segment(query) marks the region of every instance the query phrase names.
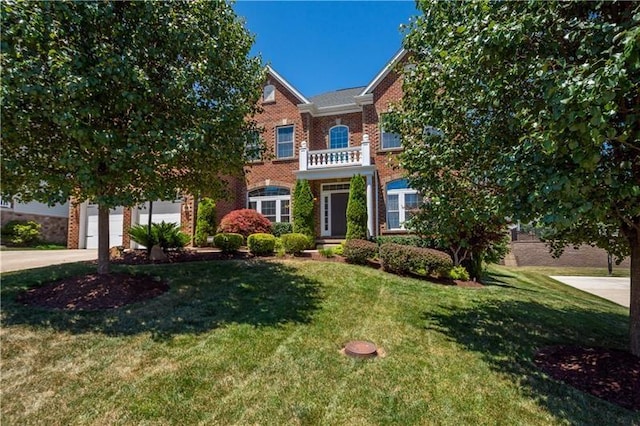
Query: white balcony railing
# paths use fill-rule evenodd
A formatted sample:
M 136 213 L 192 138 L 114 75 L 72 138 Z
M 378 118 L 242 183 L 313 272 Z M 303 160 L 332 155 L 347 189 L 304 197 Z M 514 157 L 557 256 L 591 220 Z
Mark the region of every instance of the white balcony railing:
M 369 137 L 365 134 L 360 146 L 335 149 L 312 151 L 308 151 L 305 140 L 301 144 L 299 155 L 299 170 L 304 171 L 304 170 L 328 168 L 351 166 L 366 166 L 370 165 L 370 150 Z

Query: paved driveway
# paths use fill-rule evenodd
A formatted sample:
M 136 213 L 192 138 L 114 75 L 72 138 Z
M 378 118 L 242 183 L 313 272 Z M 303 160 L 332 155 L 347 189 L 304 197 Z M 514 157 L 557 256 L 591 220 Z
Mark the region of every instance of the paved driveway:
M 7 272 L 33 268 L 82 261 L 93 260 L 97 260 L 97 250 L 86 249 L 80 250 L 38 250 L 0 251 L 0 272 Z
M 609 300 L 626 307 L 630 307 L 630 278 L 606 277 L 563 276 L 551 276 L 551 278 L 573 287 Z

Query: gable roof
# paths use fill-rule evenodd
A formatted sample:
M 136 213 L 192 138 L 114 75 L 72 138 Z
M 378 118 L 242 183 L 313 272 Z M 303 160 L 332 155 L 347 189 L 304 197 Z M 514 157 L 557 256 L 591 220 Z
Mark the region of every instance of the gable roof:
M 404 48 L 401 48 L 394 56 L 374 78 L 358 96 L 362 96 L 371 93 L 389 73 L 398 62 L 403 59 L 407 52 Z
M 269 65 L 267 65 L 267 72 L 281 84 L 286 87 L 288 91 L 294 95 L 302 104 L 310 104 L 309 100 L 303 95 L 281 76 Z
M 373 91 L 393 69 L 398 62 L 403 59 L 407 52 L 404 48 L 401 48 L 367 86 L 344 89 L 328 92 L 307 98 L 303 95 L 281 76 L 269 65 L 266 66 L 268 74 L 275 79 L 300 101 L 298 105 L 300 112 L 306 112 L 314 116 L 332 115 L 340 113 L 346 113 L 362 111 L 362 105 L 372 104 L 373 100 Z

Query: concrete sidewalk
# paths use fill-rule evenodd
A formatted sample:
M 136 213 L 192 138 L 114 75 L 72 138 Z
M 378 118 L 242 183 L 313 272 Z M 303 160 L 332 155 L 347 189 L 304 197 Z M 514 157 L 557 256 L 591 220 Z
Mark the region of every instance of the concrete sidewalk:
M 607 299 L 625 307 L 630 307 L 630 278 L 606 277 L 565 276 L 551 276 L 551 278 L 578 289 L 598 296 Z
M 0 273 L 8 272 L 47 266 L 82 261 L 97 260 L 97 250 L 93 249 L 83 249 L 81 250 L 7 250 L 0 251 Z

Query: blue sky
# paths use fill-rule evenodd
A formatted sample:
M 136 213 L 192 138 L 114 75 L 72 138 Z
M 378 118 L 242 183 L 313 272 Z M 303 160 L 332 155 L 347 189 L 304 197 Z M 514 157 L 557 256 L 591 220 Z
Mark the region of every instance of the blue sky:
M 246 27 L 256 37 L 252 54 L 260 54 L 265 64 L 269 64 L 283 77 L 304 95 L 308 97 L 333 90 L 367 85 L 401 47 L 402 37 L 399 25 L 408 23 L 410 18 L 418 14 L 413 1 L 239 1 L 234 6 L 235 12 L 246 20 Z

